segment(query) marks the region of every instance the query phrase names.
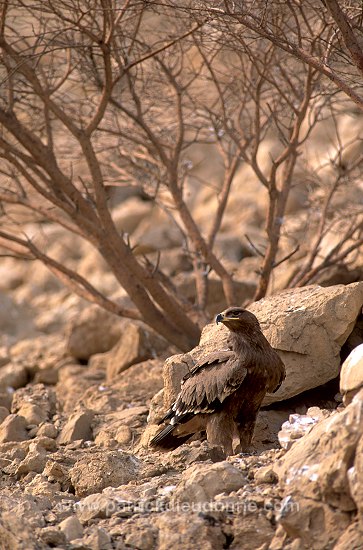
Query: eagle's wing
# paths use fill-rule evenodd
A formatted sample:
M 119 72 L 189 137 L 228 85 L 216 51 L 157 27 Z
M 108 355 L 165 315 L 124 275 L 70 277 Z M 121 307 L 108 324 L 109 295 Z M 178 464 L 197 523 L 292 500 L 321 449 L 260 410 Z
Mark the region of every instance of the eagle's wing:
M 275 350 L 273 355 L 271 354 L 269 374 L 267 389 L 267 393 L 275 393 L 280 387 L 285 378 L 286 374 L 285 367 L 283 362 Z
M 211 413 L 219 409 L 224 400 L 235 391 L 242 383 L 247 373 L 247 369 L 242 366 L 240 358 L 233 351 L 227 350 L 222 350 L 211 353 L 196 363 L 190 372 L 184 378 L 180 392 L 172 408 L 175 416 L 179 418 L 188 414 Z M 174 419 L 178 422 L 178 418 Z
M 207 355 L 205 355 L 197 360 L 189 370 L 189 371 L 184 377 L 182 383 L 200 370 L 209 366 L 215 363 L 220 363 L 228 361 L 232 355 L 234 355 L 233 351 L 229 349 L 225 349 L 223 350 L 219 350 L 211 352 Z

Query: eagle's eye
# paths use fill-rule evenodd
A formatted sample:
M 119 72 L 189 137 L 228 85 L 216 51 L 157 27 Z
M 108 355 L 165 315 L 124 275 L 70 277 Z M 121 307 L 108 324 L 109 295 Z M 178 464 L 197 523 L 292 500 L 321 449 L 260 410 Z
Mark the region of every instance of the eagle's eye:
M 240 310 L 232 310 L 229 314 L 230 316 L 235 317 L 239 317 L 241 312 Z

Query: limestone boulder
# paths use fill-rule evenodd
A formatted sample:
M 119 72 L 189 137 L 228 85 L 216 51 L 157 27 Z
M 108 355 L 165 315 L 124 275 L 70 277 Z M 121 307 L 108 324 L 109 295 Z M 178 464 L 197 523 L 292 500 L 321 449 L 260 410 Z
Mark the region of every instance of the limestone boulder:
M 348 513 L 332 507 L 321 501 L 302 498 L 298 501 L 290 497 L 286 497 L 281 503 L 281 512 L 277 517 L 278 521 L 278 525 L 282 527 L 281 532 L 277 531 L 268 548 L 272 550 L 285 549 L 293 550 L 296 548 L 303 550 L 317 549 L 315 550 L 336 549 L 335 543 L 349 526 L 351 515 Z M 347 548 L 353 548 L 349 544 Z
M 286 366 L 287 376 L 281 388 L 272 396 L 265 398 L 265 404 L 286 399 L 307 390 L 323 384 L 339 375 L 341 348 L 353 330 L 358 317 L 362 310 L 363 300 L 363 282 L 346 285 L 338 285 L 324 288 L 316 285 L 286 291 L 251 304 L 248 309 L 256 315 L 267 338 L 280 355 Z
M 342 365 L 340 376 L 340 391 L 343 397 L 343 401 L 347 406 L 349 404 L 354 396 L 363 385 L 363 344 L 361 344 L 355 348 L 354 348 Z
M 323 500 L 332 506 L 348 512 L 356 509 L 356 504 L 353 500 L 349 487 L 347 475 L 359 441 L 363 433 L 363 393 L 360 393 L 352 404 L 341 412 L 335 412 L 329 417 L 316 424 L 307 435 L 298 440 L 280 461 L 275 465 L 274 469 L 280 480 L 288 485 L 289 491 L 295 494 L 303 494 L 305 498 Z
M 292 447 L 272 468 L 279 478 L 284 495 L 279 517 L 279 521 L 288 537 L 300 540 L 302 547 L 333 548 L 335 543 L 349 526 L 352 513 L 362 518 L 363 508 L 363 465 L 362 457 L 363 447 L 363 390 L 361 390 L 347 407 L 339 412 L 335 412 L 328 418 L 323 419 L 314 426 L 309 433 L 296 442 Z

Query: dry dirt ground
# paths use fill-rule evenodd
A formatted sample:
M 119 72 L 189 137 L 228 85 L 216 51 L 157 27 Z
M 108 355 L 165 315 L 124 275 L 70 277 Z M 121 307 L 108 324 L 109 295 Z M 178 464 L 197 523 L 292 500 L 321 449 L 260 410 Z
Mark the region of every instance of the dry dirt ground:
M 362 283 L 327 288 L 311 287 L 273 297 L 253 306 L 269 339 L 282 355 L 288 370 L 287 384 L 275 403 L 271 403 L 261 411 L 252 448 L 247 453 L 223 459 L 218 448 L 211 448 L 202 437 L 165 454 L 149 450 L 147 443 L 155 421 L 175 391 L 181 375 L 176 366 L 181 358 L 143 326 L 114 319 L 97 308 L 68 304 L 63 313 L 67 321 L 46 333 L 38 330 L 47 308 L 38 308 L 36 317 L 5 295 L 1 295 L 2 305 L 1 327 L 3 333 L 0 357 L 0 510 L 0 549 L 156 549 L 179 548 L 275 550 L 363 548 L 360 526 L 362 490 L 363 394 L 359 394 L 345 409 L 339 396 L 339 364 L 352 348 L 363 341 L 360 313 L 363 301 Z M 222 344 L 224 336 L 212 323 L 203 332 L 200 345 L 191 355 L 209 346 Z M 297 359 L 308 354 L 307 363 L 316 365 L 310 374 L 304 363 L 297 369 Z M 279 300 L 280 318 L 271 318 L 274 300 Z M 314 377 L 319 366 L 323 384 L 314 389 Z M 297 325 L 301 309 L 305 307 L 303 321 Z M 324 362 L 329 349 L 335 352 Z M 291 299 L 299 302 L 292 310 Z M 323 333 L 329 345 L 324 344 Z

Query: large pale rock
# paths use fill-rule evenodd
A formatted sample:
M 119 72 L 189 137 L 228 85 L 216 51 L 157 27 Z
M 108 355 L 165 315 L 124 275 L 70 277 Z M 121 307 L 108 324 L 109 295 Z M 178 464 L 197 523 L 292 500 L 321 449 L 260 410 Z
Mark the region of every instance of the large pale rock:
M 184 503 L 201 505 L 212 501 L 217 494 L 224 493 L 228 494 L 233 491 L 236 491 L 246 484 L 246 479 L 242 472 L 229 462 L 224 461 L 213 464 L 197 464 L 190 467 L 185 471 L 179 484 L 174 493 L 172 501 L 174 506 L 177 507 Z
M 347 405 L 349 404 L 354 396 L 363 385 L 363 344 L 361 344 L 352 351 L 343 363 L 340 375 L 340 391 L 343 396 L 343 402 Z
M 70 324 L 68 328 L 68 334 L 67 349 L 70 355 L 78 359 L 87 360 L 94 354 L 107 352 L 116 344 L 122 334 L 125 322 L 121 319 L 97 306 L 92 305 L 81 312 Z
M 101 452 L 94 453 L 90 456 L 86 456 L 77 461 L 70 472 L 71 477 L 71 481 L 74 487 L 76 495 L 81 497 L 101 492 L 106 487 L 117 487 L 128 482 L 137 477 L 139 468 L 139 461 L 133 456 L 121 451 L 108 451 L 107 453 Z
M 286 291 L 280 294 L 263 299 L 247 308 L 256 315 L 267 338 L 280 355 L 285 364 L 287 373 L 286 379 L 275 395 L 266 397 L 265 404 L 289 398 L 306 390 L 324 384 L 338 375 L 340 363 L 340 349 L 352 331 L 363 304 L 363 282 L 346 285 L 338 285 L 324 288 L 317 285 Z
M 352 331 L 363 304 L 363 282 L 346 286 L 341 285 L 325 288 L 316 285 L 290 290 L 263 299 L 248 306 L 249 310 L 255 314 L 267 339 L 278 352 L 285 364 L 287 375 L 281 387 L 275 394 L 267 395 L 264 401 L 264 405 L 292 397 L 304 391 L 324 384 L 338 375 L 340 363 L 340 349 Z M 169 408 L 179 391 L 182 378 L 188 371 L 190 366 L 201 356 L 217 349 L 228 347 L 229 331 L 224 325 L 212 323 L 203 329 L 199 345 L 186 354 L 176 355 L 167 359 L 164 366 L 164 406 Z
M 278 516 L 278 524 L 283 527 L 285 537 L 283 537 L 282 544 L 274 545 L 274 539 L 269 547 L 272 550 L 282 549 L 321 550 L 336 549 L 335 543 L 342 533 L 346 530 L 349 525 L 351 518 L 350 514 L 334 508 L 323 502 L 302 498 L 297 501 L 289 497 L 282 501 L 281 506 L 281 512 Z M 288 539 L 293 541 L 290 547 L 287 543 Z
M 285 500 L 282 507 L 279 520 L 289 537 L 300 539 L 306 548 L 331 548 L 349 525 L 351 514 L 357 511 L 362 518 L 363 508 L 363 465 L 362 461 L 363 443 L 363 389 L 343 411 L 334 413 L 314 426 L 310 432 L 295 443 L 292 447 L 274 466 L 274 471 L 278 476 L 285 495 Z
M 318 500 L 323 500 L 331 505 L 346 511 L 354 510 L 356 505 L 351 496 L 347 475 L 359 440 L 363 433 L 363 394 L 341 413 L 336 412 L 330 417 L 321 421 L 313 427 L 309 433 L 296 442 L 281 460 L 273 467 L 280 480 L 288 484 L 290 493 L 302 494 L 307 498 Z

